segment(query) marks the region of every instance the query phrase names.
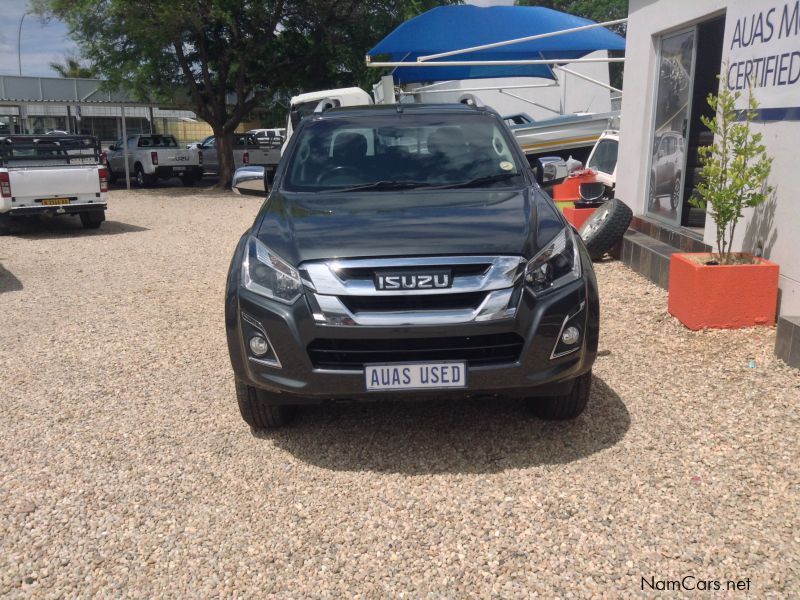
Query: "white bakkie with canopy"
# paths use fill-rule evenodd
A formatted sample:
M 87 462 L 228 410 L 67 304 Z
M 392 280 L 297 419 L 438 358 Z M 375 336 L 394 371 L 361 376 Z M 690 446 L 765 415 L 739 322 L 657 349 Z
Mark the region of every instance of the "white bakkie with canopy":
M 12 231 L 14 222 L 23 217 L 42 215 L 79 215 L 84 228 L 98 228 L 105 218 L 104 213 L 107 205 L 108 171 L 100 162 L 100 146 L 96 137 L 66 134 L 62 135 L 22 135 L 0 136 L 0 234 Z

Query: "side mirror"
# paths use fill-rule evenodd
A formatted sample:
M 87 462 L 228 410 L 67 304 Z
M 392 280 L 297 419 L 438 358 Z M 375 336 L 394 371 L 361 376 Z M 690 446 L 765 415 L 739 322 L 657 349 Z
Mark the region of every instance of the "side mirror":
M 542 186 L 551 186 L 561 182 L 568 174 L 567 162 L 560 157 L 555 156 L 537 158 L 534 170 L 536 174 L 536 180 Z
M 269 191 L 266 169 L 262 166 L 244 166 L 235 171 L 232 182 L 232 188 L 235 193 L 242 195 L 248 195 L 263 196 Z
M 110 144 L 108 148 L 109 151 L 115 151 L 116 149 L 116 145 L 114 144 Z
M 301 120 L 301 116 L 298 110 L 291 110 L 289 114 L 291 123 L 293 128 L 296 129 L 299 125 Z

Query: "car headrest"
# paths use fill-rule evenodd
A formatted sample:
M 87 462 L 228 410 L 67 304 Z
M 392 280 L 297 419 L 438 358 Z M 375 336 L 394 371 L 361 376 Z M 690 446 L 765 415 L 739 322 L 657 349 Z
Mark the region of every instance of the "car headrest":
M 338 135 L 335 140 L 333 151 L 333 157 L 337 159 L 349 160 L 362 158 L 366 156 L 368 147 L 367 139 L 363 134 L 352 132 L 346 132 Z

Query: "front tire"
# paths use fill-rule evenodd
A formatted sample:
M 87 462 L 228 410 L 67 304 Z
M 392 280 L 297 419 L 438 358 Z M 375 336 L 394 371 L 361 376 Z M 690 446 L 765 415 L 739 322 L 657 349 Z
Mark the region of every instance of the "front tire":
M 269 392 L 249 386 L 237 379 L 235 384 L 237 399 L 241 415 L 245 422 L 255 430 L 275 429 L 285 426 L 291 421 L 295 414 L 296 407 L 287 405 L 271 404 L 268 400 Z
M 670 196 L 670 206 L 672 211 L 676 210 L 678 206 L 681 194 L 681 177 L 677 176 L 673 183 L 673 189 Z
M 576 418 L 583 412 L 588 402 L 591 389 L 592 373 L 590 371 L 575 379 L 572 389 L 569 393 L 563 395 L 541 398 L 532 398 L 528 400 L 531 410 L 537 417 L 548 420 L 567 420 Z

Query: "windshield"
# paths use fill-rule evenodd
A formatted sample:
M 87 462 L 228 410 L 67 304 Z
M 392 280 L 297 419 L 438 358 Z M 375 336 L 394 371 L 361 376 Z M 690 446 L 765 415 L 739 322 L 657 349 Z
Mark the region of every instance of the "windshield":
M 604 139 L 598 143 L 587 165 L 587 169 L 591 169 L 611 175 L 616 167 L 618 152 L 618 141 L 610 139 Z
M 511 149 L 511 143 L 499 121 L 488 114 L 423 115 L 399 113 L 385 116 L 328 118 L 309 123 L 301 130 L 287 171 L 284 187 L 291 191 L 345 190 L 358 189 L 387 189 L 460 186 L 464 187 L 517 185 L 522 182 L 522 170 Z

